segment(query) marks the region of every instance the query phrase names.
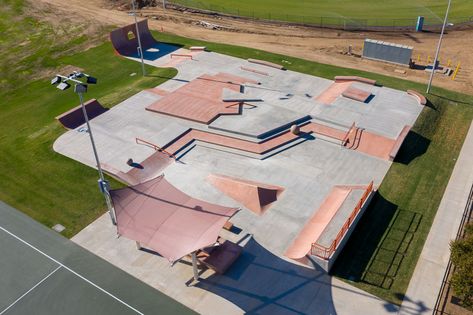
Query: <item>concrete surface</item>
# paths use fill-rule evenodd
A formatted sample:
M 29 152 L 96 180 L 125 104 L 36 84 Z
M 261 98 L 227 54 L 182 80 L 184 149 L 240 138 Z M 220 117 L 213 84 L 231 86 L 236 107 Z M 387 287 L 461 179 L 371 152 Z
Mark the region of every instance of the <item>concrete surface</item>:
M 308 268 L 282 258 L 269 251 L 256 240 L 242 232 L 237 235 L 227 231 L 223 231 L 223 236 L 234 241 L 242 240 L 243 251 L 241 256 L 224 275 L 216 275 L 211 270 L 200 271 L 201 280 L 197 282 L 193 281 L 191 259 L 187 258 L 171 267 L 167 260 L 153 253 L 136 249 L 135 242 L 124 238 L 115 238 L 116 232 L 108 216 L 104 215 L 75 236 L 72 240 L 127 272 L 203 315 L 264 314 L 298 314 L 345 315 L 390 314 L 397 312 L 397 307 L 339 280 L 330 277 L 324 270 Z
M 456 237 L 471 188 L 473 184 L 473 168 L 471 164 L 471 158 L 473 155 L 473 123 L 472 123 L 453 171 L 426 241 L 418 261 L 405 296 L 406 296 L 399 313 L 403 315 L 412 314 L 413 307 L 419 310 L 416 314 L 431 314 L 435 305 L 441 286 L 450 255 L 449 245 Z
M 165 168 L 166 179 L 175 186 L 193 197 L 223 205 L 243 208 L 231 220 L 240 234 L 223 231 L 221 236 L 244 245 L 244 254 L 226 276 L 216 276 L 207 271 L 198 287 L 186 287 L 185 282 L 192 278 L 192 268 L 184 261 L 170 268 L 166 260 L 149 252 L 137 251 L 134 242 L 122 238 L 116 239 L 114 229 L 104 215 L 74 237 L 74 241 L 202 314 L 238 314 L 245 312 L 276 314 L 296 313 L 311 314 L 377 314 L 397 308 L 337 280 L 332 278 L 309 260 L 302 267 L 299 262 L 286 259 L 283 254 L 307 221 L 319 207 L 334 185 L 366 185 L 373 180 L 376 187 L 380 184 L 391 165 L 390 161 L 343 147 L 338 143 L 316 135 L 304 134 L 297 141 L 259 159 L 251 154 L 222 146 L 193 142 L 178 154 L 179 161 Z M 362 85 L 362 89 L 368 89 L 376 96 L 367 104 L 340 97 L 329 106 L 313 100 L 331 85 L 333 81 L 290 71 L 284 71 L 251 63 L 251 68 L 266 72 L 268 76 L 242 70 L 240 66 L 249 66 L 248 61 L 210 52 L 198 52 L 192 58 L 173 59 L 168 55 L 146 63 L 157 66 L 174 66 L 179 70 L 178 75 L 159 86 L 162 95 L 172 92 L 200 76 L 226 73 L 256 81 L 260 84 L 245 84 L 245 91 L 263 101 L 244 103 L 241 115 L 230 117 L 220 116 L 211 126 L 147 111 L 143 108 L 162 97 L 157 93 L 142 91 L 91 121 L 100 157 L 111 168 L 126 172 L 131 169 L 125 162 L 130 158 L 139 163 L 154 152 L 151 148 L 134 144 L 135 136 L 164 147 L 189 129 L 217 132 L 225 136 L 257 142 L 265 140 L 302 117 L 316 118 L 320 122 L 346 131 L 355 120 L 358 126 L 388 139 L 395 139 L 406 124 L 413 124 L 423 107 L 404 92 L 381 87 Z M 213 187 L 206 179 L 211 172 L 284 187 L 284 193 L 263 215 L 258 216 Z M 80 127 L 63 135 L 54 143 L 54 149 L 60 153 L 93 167 L 93 157 L 87 135 Z M 348 209 L 333 218 L 330 226 L 335 230 L 345 222 Z M 345 303 L 354 296 L 360 299 L 358 303 Z

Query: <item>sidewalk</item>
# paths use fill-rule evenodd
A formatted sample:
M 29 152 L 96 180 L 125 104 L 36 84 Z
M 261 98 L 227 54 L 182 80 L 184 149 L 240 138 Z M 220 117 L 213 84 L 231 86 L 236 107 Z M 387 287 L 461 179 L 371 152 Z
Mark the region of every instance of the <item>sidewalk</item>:
M 453 171 L 426 241 L 412 277 L 399 313 L 403 315 L 412 314 L 431 314 L 435 305 L 440 290 L 443 277 L 449 260 L 450 252 L 449 247 L 450 241 L 455 239 L 469 194 L 473 181 L 473 164 L 471 158 L 473 155 L 473 121 L 472 123 Z

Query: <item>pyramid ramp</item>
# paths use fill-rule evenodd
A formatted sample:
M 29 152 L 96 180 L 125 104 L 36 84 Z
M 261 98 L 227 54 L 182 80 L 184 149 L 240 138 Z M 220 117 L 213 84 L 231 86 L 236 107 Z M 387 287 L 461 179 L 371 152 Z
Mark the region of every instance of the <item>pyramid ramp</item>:
M 261 215 L 277 201 L 280 195 L 285 189 L 281 187 L 232 177 L 223 175 L 211 174 L 208 178 L 209 182 L 213 184 L 218 189 L 231 198 L 244 206 L 256 214 Z

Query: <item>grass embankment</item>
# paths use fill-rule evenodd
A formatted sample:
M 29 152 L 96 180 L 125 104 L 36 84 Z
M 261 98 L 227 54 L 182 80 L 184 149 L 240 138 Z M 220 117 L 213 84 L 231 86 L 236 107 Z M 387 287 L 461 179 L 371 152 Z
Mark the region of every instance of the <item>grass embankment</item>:
M 429 96 L 430 106 L 425 108 L 402 149 L 398 161 L 393 164 L 380 188 L 379 193 L 364 216 L 335 267 L 334 274 L 365 290 L 398 304 L 405 291 L 455 162 L 473 115 L 473 97 L 439 89 L 434 89 L 436 96 Z M 0 198 L 48 226 L 59 222 L 67 227 L 65 236 L 71 236 L 105 211 L 104 203 L 96 185 L 97 173 L 91 168 L 52 152 L 52 143 L 64 131 L 53 117 L 77 104 L 77 96 L 71 91 L 61 92 L 51 87 L 47 78 L 24 85 L 9 85 L 0 92 Z M 97 76 L 100 80 L 98 85 L 91 88 L 86 98 L 96 97 L 107 106 L 111 106 L 142 89 L 156 85 L 175 74 L 173 70 L 147 69 L 157 77 L 129 76 L 133 72 L 139 72 L 139 64 L 114 55 L 110 45 L 106 43 L 81 53 L 62 58 L 59 52 L 45 64 L 38 63 L 37 59 L 27 59 L 24 65 L 27 70 L 30 64 L 32 74 L 63 65 L 74 65 Z M 358 75 L 375 79 L 381 84 L 402 90 L 413 88 L 423 92 L 425 85 L 355 70 L 341 68 L 241 47 L 202 42 L 166 34 L 156 34 L 160 40 L 183 45 L 206 45 L 210 50 L 243 58 L 258 58 L 284 64 L 288 69 L 328 78 L 338 75 Z M 70 42 L 60 44 L 66 48 L 77 47 L 72 33 Z M 26 24 L 16 19 L 17 30 Z M 2 7 L 2 18 L 11 18 Z M 26 48 L 35 52 L 34 45 L 26 44 Z M 1 69 L 9 69 L 7 64 Z
M 342 25 L 346 22 L 364 20 L 368 25 L 387 26 L 402 26 L 409 25 L 414 26 L 418 16 L 425 16 L 427 24 L 441 24 L 447 4 L 444 0 L 433 0 L 429 1 L 417 0 L 380 1 L 376 0 L 346 0 L 330 1 L 322 0 L 306 1 L 262 0 L 257 1 L 249 0 L 234 1 L 230 0 L 173 0 L 173 2 L 190 7 L 246 17 L 304 23 Z M 452 7 L 449 16 L 452 21 L 457 21 L 457 18 L 466 17 L 473 15 L 473 3 L 469 0 L 457 0 Z
M 69 31 L 69 39 L 59 42 L 51 27 L 28 16 L 22 16 L 23 1 L 12 1 L 11 6 L 0 7 L 0 15 L 6 25 L 9 19 L 15 22 L 7 29 L 11 37 L 4 36 L 2 40 L 9 40 L 8 46 L 2 46 L 2 57 L 11 53 L 4 47 L 10 47 L 25 30 L 26 36 L 32 37 L 26 31 L 35 31 L 34 40 L 27 40 L 23 48 L 30 51 L 30 55 L 23 52 L 17 54 L 18 59 L 14 63 L 3 59 L 2 66 L 4 78 L 9 79 L 1 85 L 0 96 L 0 199 L 16 207 L 47 226 L 51 226 L 57 223 L 63 224 L 66 228 L 63 235 L 72 236 L 104 212 L 103 198 L 97 188 L 97 174 L 94 170 L 53 152 L 52 145 L 54 141 L 64 130 L 53 118 L 59 114 L 79 104 L 78 96 L 71 90 L 59 91 L 49 84 L 50 76 L 35 81 L 37 73 L 54 73 L 53 69 L 59 69 L 71 65 L 78 67 L 98 78 L 98 85 L 90 87 L 85 99 L 96 98 L 105 106 L 110 107 L 144 89 L 156 86 L 177 73 L 175 69 L 159 69 L 148 67 L 149 77 L 141 78 L 139 64 L 115 55 L 109 43 L 66 57 L 61 57 L 61 51 L 71 51 L 79 45 L 76 36 L 82 37 L 79 32 Z M 129 75 L 134 72 L 138 72 L 134 77 Z M 38 29 L 31 26 L 42 25 Z M 51 46 L 51 50 L 46 50 L 46 46 Z

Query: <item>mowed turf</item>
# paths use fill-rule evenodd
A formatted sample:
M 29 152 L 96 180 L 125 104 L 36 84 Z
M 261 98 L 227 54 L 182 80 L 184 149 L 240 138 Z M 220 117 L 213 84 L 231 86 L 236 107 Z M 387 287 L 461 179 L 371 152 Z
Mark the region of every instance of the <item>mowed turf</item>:
M 336 0 L 331 1 L 323 0 L 301 1 L 273 0 L 241 0 L 237 1 L 227 0 L 174 0 L 174 2 L 182 5 L 237 15 L 267 19 L 284 20 L 294 22 L 343 24 L 343 19 L 367 19 L 368 25 L 393 25 L 393 19 L 415 19 L 419 16 L 425 16 L 427 24 L 437 24 L 442 22 L 447 3 L 445 0 L 406 0 L 390 1 L 368 0 Z M 473 0 L 453 0 L 450 15 L 451 20 L 455 20 L 461 17 L 473 16 Z M 320 17 L 327 17 L 323 22 Z M 396 25 L 402 25 L 399 20 Z

